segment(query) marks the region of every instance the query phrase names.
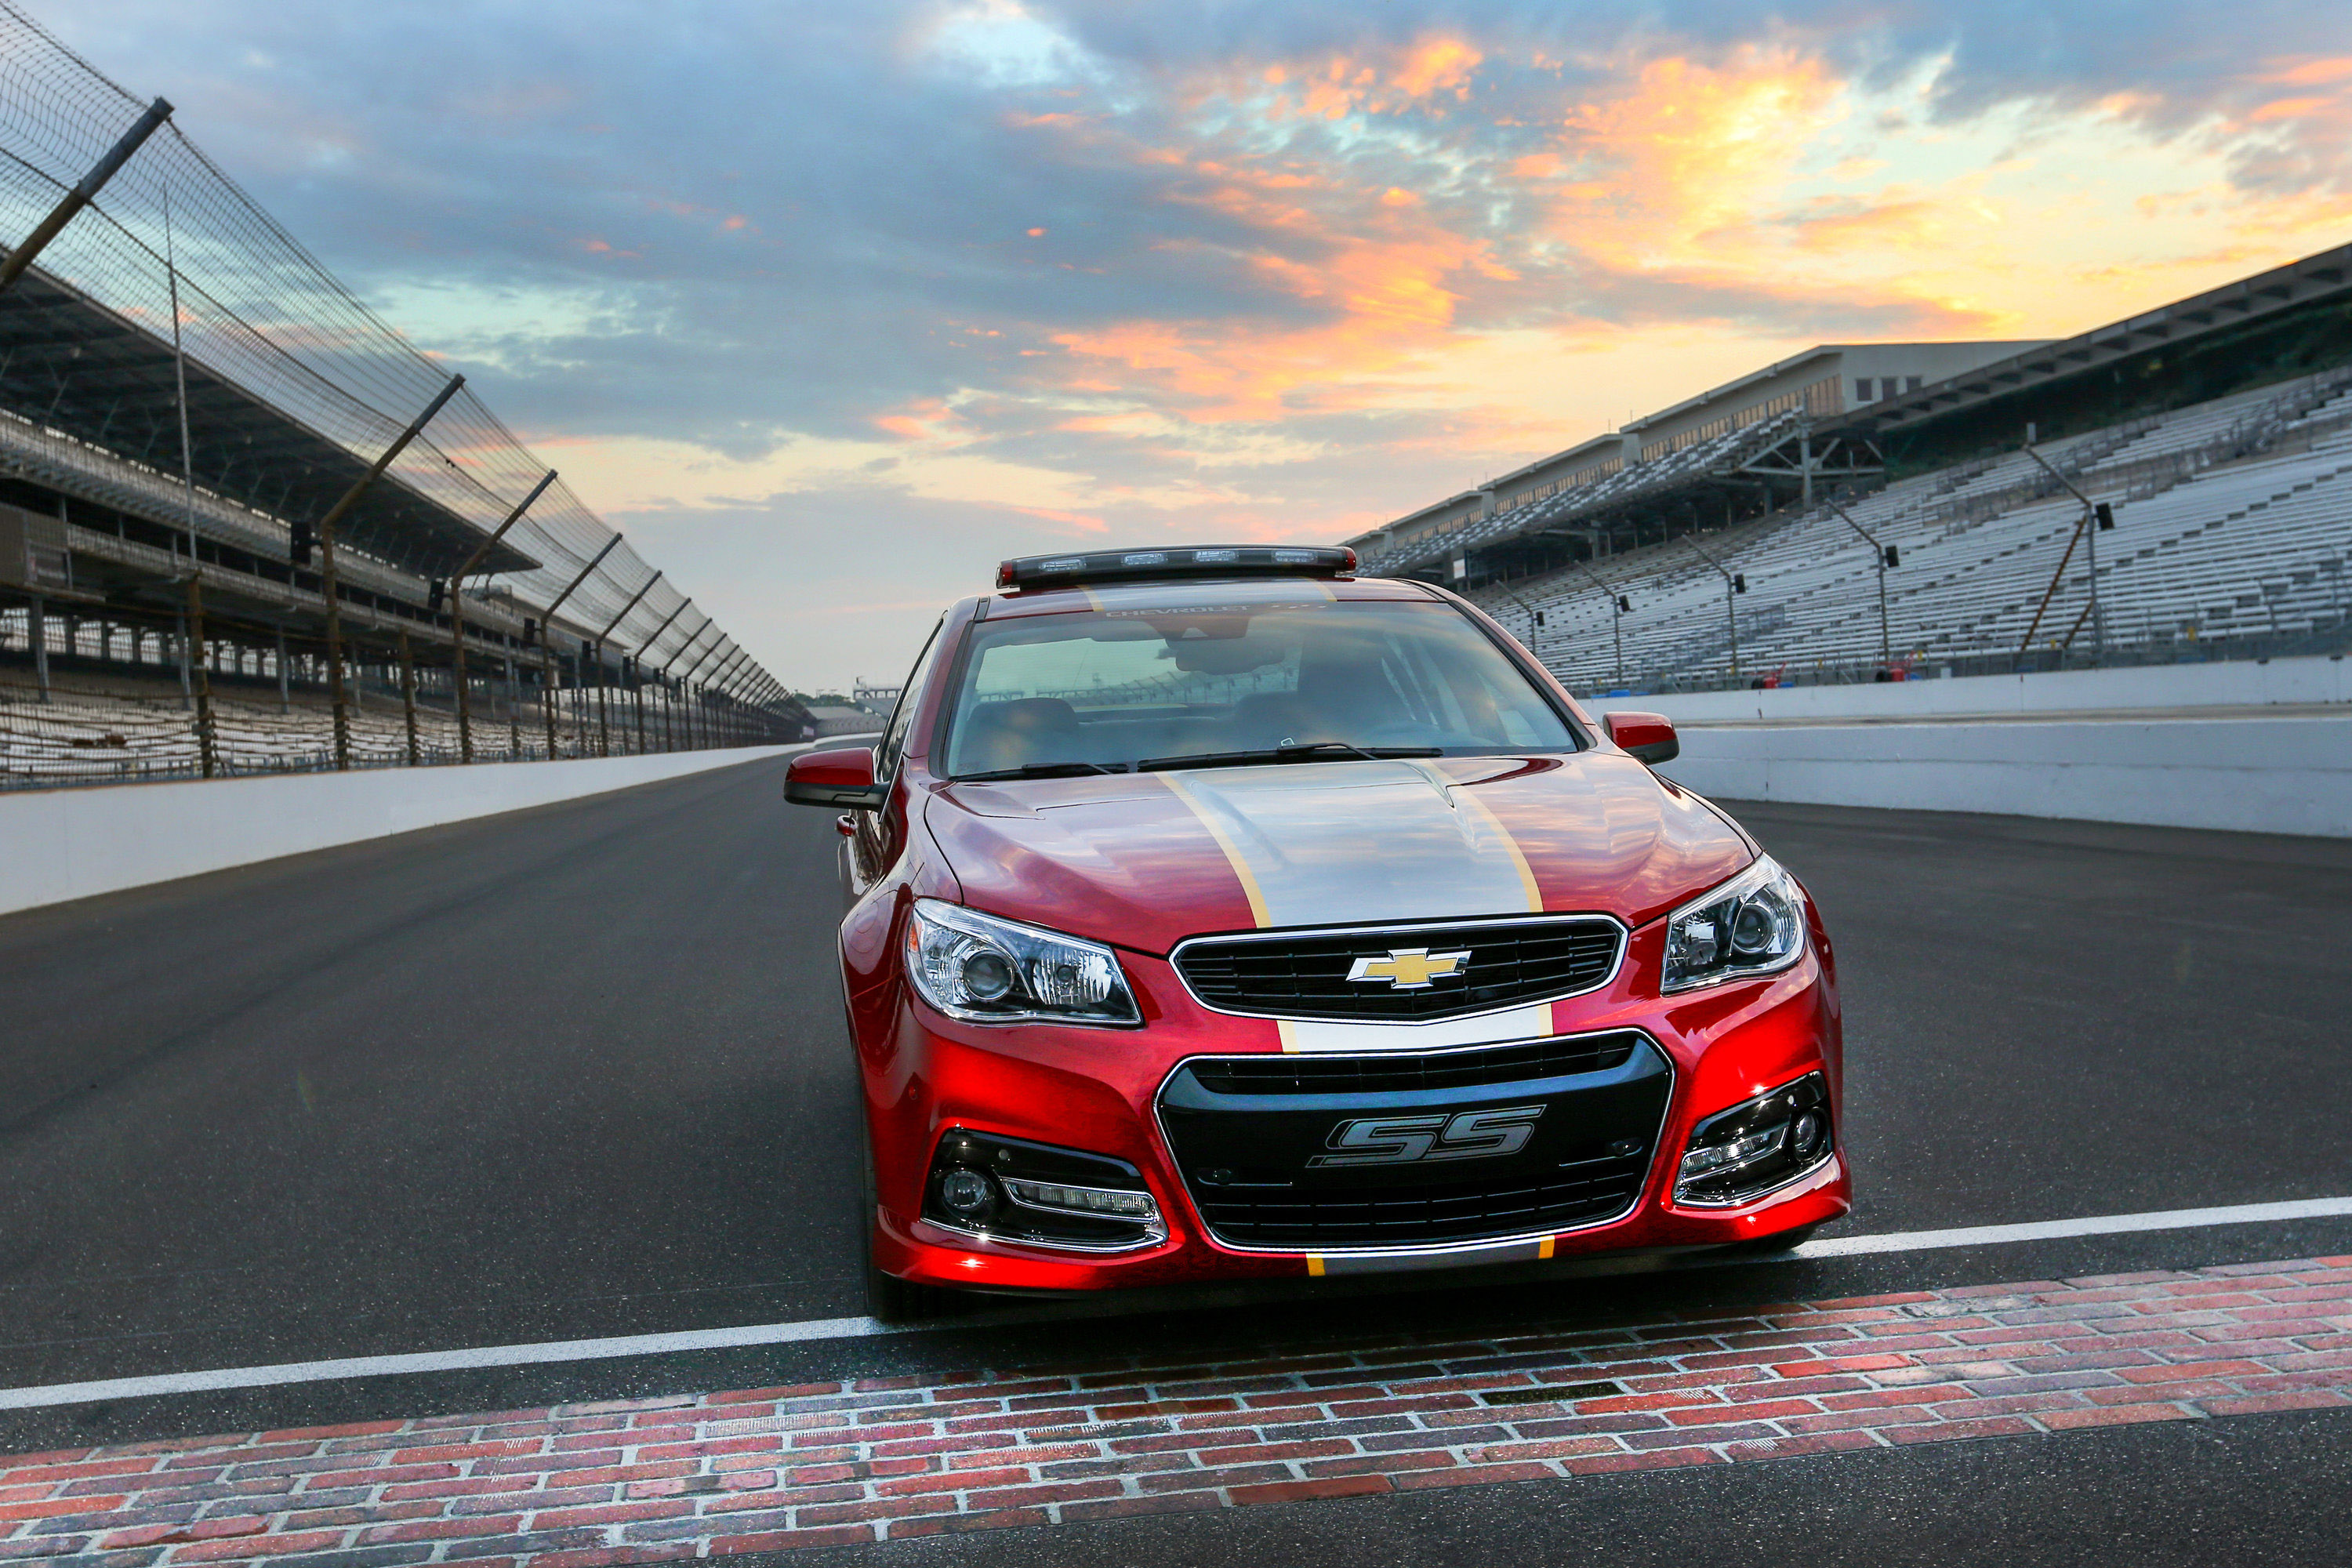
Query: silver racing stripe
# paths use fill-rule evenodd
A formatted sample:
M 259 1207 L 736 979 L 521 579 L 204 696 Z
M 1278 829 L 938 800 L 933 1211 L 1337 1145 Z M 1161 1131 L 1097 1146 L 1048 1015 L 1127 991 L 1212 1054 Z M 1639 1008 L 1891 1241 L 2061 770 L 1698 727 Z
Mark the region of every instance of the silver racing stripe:
M 1233 863 L 1262 930 L 1421 921 L 1541 912 L 1541 899 L 1523 854 L 1496 816 L 1467 789 L 1429 763 L 1378 760 L 1224 770 L 1197 770 L 1163 775 L 1209 828 Z M 1551 1033 L 1551 1007 L 1547 1002 L 1475 1016 L 1423 1024 L 1281 1021 L 1285 1048 L 1297 1051 L 1426 1048 L 1540 1037 Z
M 1207 816 L 1257 889 L 1263 926 L 1275 929 L 1540 912 L 1518 848 L 1491 813 L 1435 768 L 1398 760 L 1189 771 L 1181 774 L 1182 793 Z

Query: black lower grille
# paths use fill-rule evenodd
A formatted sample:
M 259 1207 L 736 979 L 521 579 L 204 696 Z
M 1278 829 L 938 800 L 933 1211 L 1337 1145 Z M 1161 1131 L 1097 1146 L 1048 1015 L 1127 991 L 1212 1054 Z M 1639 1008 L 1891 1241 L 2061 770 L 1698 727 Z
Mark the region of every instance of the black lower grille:
M 1323 1247 L 1431 1244 L 1570 1227 L 1622 1213 L 1636 1201 L 1648 1167 L 1648 1149 L 1637 1154 L 1601 1160 L 1538 1183 L 1464 1181 L 1341 1192 L 1196 1192 L 1204 1220 L 1223 1239 L 1249 1245 L 1313 1250 Z
M 1201 1001 L 1226 1012 L 1307 1019 L 1423 1022 L 1575 994 L 1601 984 L 1616 966 L 1624 931 L 1615 921 L 1586 915 L 1508 921 L 1486 921 L 1410 928 L 1197 939 L 1180 945 L 1173 963 Z M 1374 967 L 1364 978 L 1351 979 L 1361 960 Z
M 1285 1055 L 1190 1061 L 1171 1076 L 1159 1096 L 1160 1121 L 1191 1198 L 1213 1236 L 1230 1246 L 1299 1251 L 1433 1245 L 1568 1229 L 1603 1222 L 1631 1210 L 1640 1200 L 1672 1088 L 1672 1069 L 1663 1052 L 1638 1032 L 1622 1031 L 1468 1050 L 1330 1057 Z
M 1425 1054 L 1320 1057 L 1275 1053 L 1261 1058 L 1228 1058 L 1195 1063 L 1192 1070 L 1201 1085 L 1215 1094 L 1253 1094 L 1385 1092 L 1522 1082 L 1603 1070 L 1623 1064 L 1639 1044 L 1642 1037 L 1629 1033 Z

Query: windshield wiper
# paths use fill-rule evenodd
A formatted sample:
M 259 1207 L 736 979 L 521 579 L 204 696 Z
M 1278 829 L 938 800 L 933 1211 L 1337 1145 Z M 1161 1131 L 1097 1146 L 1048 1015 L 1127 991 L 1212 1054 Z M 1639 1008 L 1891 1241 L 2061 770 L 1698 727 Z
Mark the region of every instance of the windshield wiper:
M 1031 763 L 1013 768 L 957 775 L 953 782 L 975 782 L 1121 773 L 1129 771 L 1126 765 L 1075 762 Z
M 1145 759 L 1134 764 L 1137 771 L 1331 761 L 1435 757 L 1444 754 L 1441 747 L 1359 747 L 1344 742 L 1322 742 L 1312 743 L 1253 750 Z

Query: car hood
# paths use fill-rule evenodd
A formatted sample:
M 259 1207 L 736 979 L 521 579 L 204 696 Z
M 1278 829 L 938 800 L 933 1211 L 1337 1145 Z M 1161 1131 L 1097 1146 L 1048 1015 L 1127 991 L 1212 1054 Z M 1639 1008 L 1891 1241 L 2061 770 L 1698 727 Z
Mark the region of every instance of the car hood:
M 1621 753 L 1591 752 L 1570 755 L 1301 763 L 941 786 L 929 797 L 923 819 L 973 908 L 1158 954 L 1187 937 L 1206 932 L 1506 915 L 1537 910 L 1606 912 L 1637 927 L 1746 866 L 1756 851 L 1739 833 L 1702 801 Z

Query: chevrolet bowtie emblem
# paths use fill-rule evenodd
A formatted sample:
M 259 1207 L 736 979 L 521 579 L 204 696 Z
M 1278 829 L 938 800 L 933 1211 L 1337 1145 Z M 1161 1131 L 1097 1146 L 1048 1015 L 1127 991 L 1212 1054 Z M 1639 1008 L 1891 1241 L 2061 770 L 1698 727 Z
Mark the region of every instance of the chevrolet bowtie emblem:
M 1432 953 L 1425 948 L 1393 950 L 1380 957 L 1364 956 L 1354 960 L 1347 978 L 1353 983 L 1386 982 L 1398 990 L 1428 988 L 1434 979 L 1458 973 L 1471 956 L 1468 951 Z

